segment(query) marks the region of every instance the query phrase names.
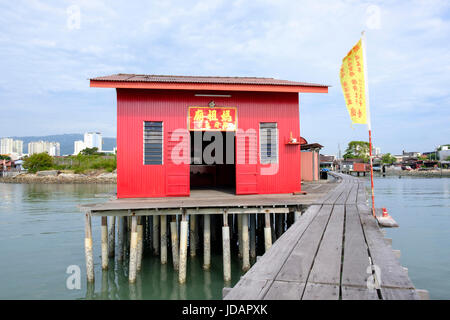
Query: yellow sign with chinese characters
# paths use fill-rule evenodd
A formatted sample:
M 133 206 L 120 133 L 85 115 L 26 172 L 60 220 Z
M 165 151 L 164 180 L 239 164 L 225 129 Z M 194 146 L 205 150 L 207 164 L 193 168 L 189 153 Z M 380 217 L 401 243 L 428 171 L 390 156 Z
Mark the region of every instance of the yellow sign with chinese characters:
M 189 107 L 188 116 L 188 127 L 190 131 L 235 131 L 237 127 L 237 112 L 235 107 Z
M 343 60 L 340 72 L 340 80 L 344 95 L 346 104 L 352 123 L 363 124 L 367 123 L 365 88 L 365 80 L 362 41 L 360 40 L 349 52 Z

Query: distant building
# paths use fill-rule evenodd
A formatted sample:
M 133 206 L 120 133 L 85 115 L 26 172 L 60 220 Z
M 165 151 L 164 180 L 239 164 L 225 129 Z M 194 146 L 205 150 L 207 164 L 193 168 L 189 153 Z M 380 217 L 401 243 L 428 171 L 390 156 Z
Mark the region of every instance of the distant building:
M 28 143 L 28 151 L 29 155 L 35 154 L 36 153 L 40 153 L 47 152 L 49 155 L 54 156 L 60 156 L 60 143 L 58 142 L 38 141 L 36 142 L 32 142 Z
M 336 169 L 335 168 L 335 163 L 336 157 L 333 155 L 324 155 L 320 154 L 320 168 L 328 168 L 332 170 Z
M 23 152 L 23 141 L 21 140 L 15 140 L 11 138 L 2 138 L 0 141 L 0 154 L 8 155 L 15 154 L 18 156 L 22 156 Z
M 94 147 L 98 148 L 98 151 L 102 151 L 102 146 L 103 142 L 101 133 L 97 132 L 88 132 L 84 134 L 84 143 L 87 149 L 88 148 L 94 148 Z
M 20 156 L 24 155 L 23 154 L 23 141 L 21 140 L 14 140 L 13 143 L 13 153 L 17 153 Z
M 404 156 L 402 157 L 407 157 L 411 158 L 420 157 L 421 155 L 421 153 L 419 152 L 407 152 L 403 150 L 402 155 Z
M 372 150 L 372 152 L 373 156 L 377 156 L 381 155 L 381 148 L 377 147 L 373 147 Z
M 447 145 L 442 145 L 444 146 L 439 146 L 440 151 L 438 151 L 439 159 L 439 160 L 444 161 L 449 157 L 450 157 L 450 147 Z
M 84 142 L 85 141 L 79 140 L 78 140 L 74 142 L 74 153 L 72 154 L 77 155 L 80 153 L 80 152 L 86 148 Z
M 84 141 L 79 140 L 74 142 L 74 155 L 78 154 L 83 150 L 87 148 L 92 148 L 96 147 L 100 153 L 102 150 L 103 140 L 100 132 L 86 132 L 84 135 Z

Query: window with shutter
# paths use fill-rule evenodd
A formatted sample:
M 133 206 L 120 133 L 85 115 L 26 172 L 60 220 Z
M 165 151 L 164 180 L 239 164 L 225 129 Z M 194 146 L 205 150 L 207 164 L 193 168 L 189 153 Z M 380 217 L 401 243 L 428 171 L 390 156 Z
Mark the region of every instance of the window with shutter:
M 277 123 L 260 123 L 260 160 L 261 164 L 278 163 L 278 134 Z
M 163 122 L 144 121 L 144 165 L 159 165 L 163 163 Z

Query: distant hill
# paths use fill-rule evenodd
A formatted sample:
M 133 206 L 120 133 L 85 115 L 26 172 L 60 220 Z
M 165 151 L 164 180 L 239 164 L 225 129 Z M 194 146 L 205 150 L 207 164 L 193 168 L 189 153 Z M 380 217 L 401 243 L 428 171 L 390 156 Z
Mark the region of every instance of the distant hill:
M 24 142 L 23 149 L 23 153 L 28 153 L 28 143 L 34 141 L 40 141 L 40 140 L 52 142 L 59 142 L 61 155 L 66 155 L 73 154 L 74 150 L 74 141 L 81 140 L 85 139 L 83 134 L 62 134 L 60 135 L 37 136 L 15 137 L 9 137 L 17 140 L 21 140 Z M 116 138 L 103 137 L 103 150 L 113 150 L 114 147 L 116 147 Z

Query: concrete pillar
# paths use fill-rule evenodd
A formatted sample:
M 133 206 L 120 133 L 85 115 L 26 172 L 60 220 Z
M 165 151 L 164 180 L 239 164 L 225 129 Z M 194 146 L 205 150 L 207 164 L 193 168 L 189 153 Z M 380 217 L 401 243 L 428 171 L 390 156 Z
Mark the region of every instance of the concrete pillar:
M 102 270 L 104 270 L 108 269 L 108 259 L 109 261 L 108 254 L 109 254 L 108 249 L 108 231 L 107 220 L 107 216 L 102 216 L 101 219 L 101 250 L 102 266 Z
M 182 215 L 182 220 L 180 224 L 180 244 L 179 265 L 179 283 L 182 284 L 186 282 L 186 278 L 187 258 L 187 249 L 188 227 L 188 222 L 186 218 L 185 214 Z
M 92 234 L 91 217 L 90 213 L 86 213 L 85 218 L 85 256 L 86 262 L 87 278 L 88 282 L 94 282 L 94 265 L 93 261 Z
M 161 215 L 160 225 L 161 231 L 160 230 L 161 240 L 161 248 L 160 250 L 161 264 L 166 264 L 167 262 L 167 216 L 165 215 Z
M 265 226 L 264 230 L 265 248 L 266 253 L 270 248 L 272 244 L 272 233 L 270 219 L 270 215 L 271 214 L 267 213 L 265 215 Z
M 176 216 L 172 216 L 172 220 L 170 223 L 171 240 L 172 252 L 172 257 L 174 270 L 179 270 L 179 262 L 178 241 L 178 231 L 176 219 Z
M 222 228 L 222 232 L 223 252 L 223 263 L 224 281 L 226 282 L 230 282 L 231 280 L 231 262 L 230 241 L 230 230 L 229 230 L 227 214 L 225 212 L 223 216 L 224 218 L 224 224 Z
M 115 230 L 116 218 L 115 216 L 111 216 L 110 219 L 110 223 L 108 239 L 108 255 L 111 259 L 112 258 L 115 256 Z
M 143 217 L 138 217 L 137 224 L 137 271 L 140 271 L 142 267 L 143 244 L 143 225 L 142 223 Z
M 204 256 L 203 269 L 205 270 L 209 270 L 211 265 L 211 243 L 210 222 L 210 215 L 206 214 L 205 216 L 204 214 L 203 225 L 203 246 Z
M 155 255 L 159 255 L 159 243 L 160 239 L 159 232 L 159 215 L 154 215 L 153 218 L 153 251 Z
M 248 221 L 248 214 L 243 214 L 242 217 L 242 237 L 241 235 L 242 241 L 242 260 L 243 258 L 242 266 L 242 271 L 246 271 L 251 268 L 250 267 L 249 250 L 249 242 Z
M 136 280 L 137 268 L 137 248 L 138 244 L 137 223 L 137 217 L 133 215 L 131 218 L 131 230 L 130 247 L 129 268 L 129 282 L 133 284 Z

